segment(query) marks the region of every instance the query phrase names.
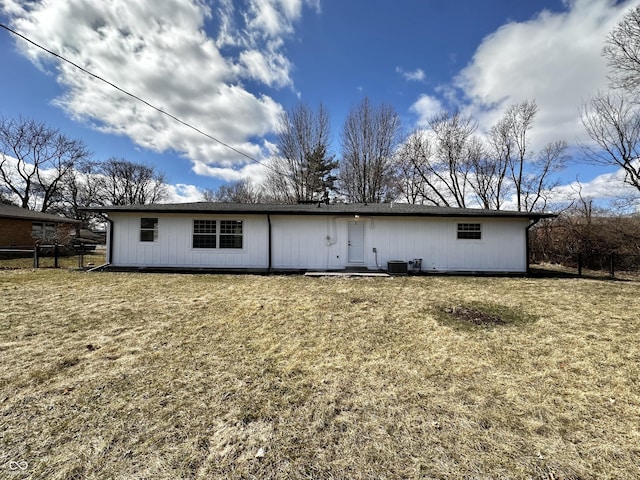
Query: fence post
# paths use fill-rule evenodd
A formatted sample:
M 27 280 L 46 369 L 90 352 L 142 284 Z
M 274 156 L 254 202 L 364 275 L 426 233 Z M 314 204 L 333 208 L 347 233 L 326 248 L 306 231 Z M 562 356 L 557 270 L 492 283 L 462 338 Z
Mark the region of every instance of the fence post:
M 614 278 L 615 272 L 615 253 L 611 253 L 610 258 L 610 277 L 613 278 Z
M 57 242 L 55 242 L 54 245 L 54 268 L 58 268 L 59 264 L 58 265 L 59 247 Z
M 80 250 L 78 258 L 78 265 L 79 269 L 83 269 L 83 265 L 84 261 L 83 257 L 84 251 L 84 244 L 82 243 L 80 243 L 79 248 L 80 246 Z
M 582 253 L 578 253 L 578 276 L 582 277 Z
M 39 245 L 37 244 L 34 245 L 34 250 L 33 267 L 35 268 L 39 268 Z

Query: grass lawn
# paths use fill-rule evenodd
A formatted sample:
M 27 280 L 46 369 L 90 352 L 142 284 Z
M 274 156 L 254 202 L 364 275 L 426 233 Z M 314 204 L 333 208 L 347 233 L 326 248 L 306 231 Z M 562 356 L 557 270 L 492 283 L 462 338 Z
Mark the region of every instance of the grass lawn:
M 640 479 L 640 282 L 579 279 L 436 277 L 373 278 L 307 278 L 299 276 L 252 276 L 89 273 L 60 269 L 0 270 L 0 479 L 98 479 L 265 478 L 298 479 L 503 479 Z

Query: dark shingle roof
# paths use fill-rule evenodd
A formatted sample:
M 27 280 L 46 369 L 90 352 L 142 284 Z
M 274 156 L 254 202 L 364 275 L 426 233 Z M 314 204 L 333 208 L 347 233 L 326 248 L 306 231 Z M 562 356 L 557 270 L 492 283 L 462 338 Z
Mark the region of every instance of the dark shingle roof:
M 477 209 L 427 206 L 398 203 L 356 204 L 326 204 L 322 203 L 306 204 L 257 204 L 196 202 L 194 203 L 159 204 L 99 207 L 91 208 L 86 210 L 101 212 L 176 213 L 197 214 L 271 214 L 294 215 L 350 215 L 373 216 L 428 216 L 465 217 L 493 217 L 538 219 L 555 217 L 555 214 L 489 210 Z
M 0 218 L 5 218 L 22 219 L 36 221 L 40 221 L 62 223 L 81 223 L 80 221 L 52 214 L 34 211 L 11 205 L 0 204 Z

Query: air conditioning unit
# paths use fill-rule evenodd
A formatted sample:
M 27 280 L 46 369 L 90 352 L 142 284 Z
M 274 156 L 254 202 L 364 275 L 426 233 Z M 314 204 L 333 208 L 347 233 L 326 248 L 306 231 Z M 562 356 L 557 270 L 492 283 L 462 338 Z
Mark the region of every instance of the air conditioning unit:
M 399 261 L 395 260 L 393 261 L 388 261 L 387 267 L 387 271 L 389 274 L 402 275 L 408 275 L 408 263 L 405 261 Z

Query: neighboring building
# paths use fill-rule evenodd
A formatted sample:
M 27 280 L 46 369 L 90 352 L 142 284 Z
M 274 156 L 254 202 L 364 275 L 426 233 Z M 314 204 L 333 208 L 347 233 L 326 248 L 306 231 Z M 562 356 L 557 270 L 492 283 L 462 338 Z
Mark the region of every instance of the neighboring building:
M 150 269 L 197 269 L 263 271 L 345 270 L 352 269 L 386 270 L 389 262 L 402 261 L 425 272 L 525 273 L 528 269 L 528 229 L 539 220 L 554 215 L 534 213 L 434 207 L 403 204 L 320 204 L 288 205 L 207 203 L 196 203 L 101 207 L 97 209 L 108 217 L 107 260 L 112 267 Z
M 82 222 L 55 215 L 33 211 L 10 205 L 0 204 L 0 247 L 33 247 L 36 243 L 45 244 L 57 242 L 63 244 L 68 243 L 75 228 Z

